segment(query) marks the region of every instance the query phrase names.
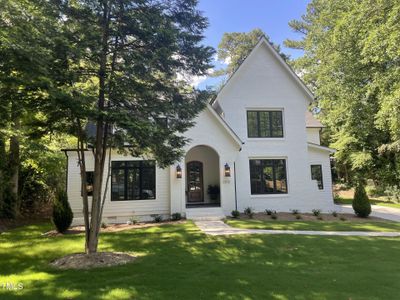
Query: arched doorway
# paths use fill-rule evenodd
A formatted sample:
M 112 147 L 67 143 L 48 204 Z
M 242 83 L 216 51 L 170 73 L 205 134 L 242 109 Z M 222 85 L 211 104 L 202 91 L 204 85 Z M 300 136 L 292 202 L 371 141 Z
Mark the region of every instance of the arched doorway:
M 220 183 L 219 160 L 219 156 L 217 152 L 209 146 L 203 145 L 199 145 L 190 149 L 185 156 L 186 174 L 186 207 L 220 207 Z

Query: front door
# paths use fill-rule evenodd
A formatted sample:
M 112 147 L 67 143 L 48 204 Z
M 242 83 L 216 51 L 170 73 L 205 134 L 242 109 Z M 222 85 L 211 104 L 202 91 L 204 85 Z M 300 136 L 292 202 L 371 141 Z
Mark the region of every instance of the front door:
M 204 201 L 203 192 L 203 165 L 201 162 L 197 161 L 187 162 L 187 180 L 188 198 L 188 202 L 202 202 Z

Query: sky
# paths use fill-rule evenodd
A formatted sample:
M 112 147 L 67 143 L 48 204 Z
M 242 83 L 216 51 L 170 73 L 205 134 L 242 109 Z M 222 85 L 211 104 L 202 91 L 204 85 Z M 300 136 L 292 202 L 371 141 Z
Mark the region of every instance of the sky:
M 283 52 L 290 55 L 291 58 L 295 58 L 301 55 L 301 51 L 287 48 L 283 46 L 283 41 L 287 38 L 297 39 L 299 35 L 292 31 L 288 24 L 291 19 L 299 19 L 306 11 L 308 0 L 199 0 L 198 7 L 209 20 L 209 26 L 205 32 L 205 37 L 204 44 L 214 47 L 216 49 L 225 32 L 248 32 L 255 28 L 261 28 L 270 38 L 270 40 L 276 44 L 280 44 Z M 200 89 L 218 84 L 221 79 L 207 78 L 195 78 L 195 83 Z M 215 62 L 217 69 L 219 63 Z

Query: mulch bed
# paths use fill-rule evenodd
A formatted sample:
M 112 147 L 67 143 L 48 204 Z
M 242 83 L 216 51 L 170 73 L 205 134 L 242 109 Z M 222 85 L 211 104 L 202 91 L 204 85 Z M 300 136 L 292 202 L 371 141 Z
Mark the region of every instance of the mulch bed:
M 297 219 L 295 214 L 291 213 L 281 212 L 276 213 L 277 217 L 276 221 L 336 221 L 341 221 L 340 217 L 341 218 L 345 218 L 346 221 L 353 222 L 359 222 L 382 221 L 387 221 L 381 218 L 370 216 L 367 218 L 362 218 L 358 217 L 354 214 L 342 213 L 338 213 L 337 217 L 335 217 L 331 214 L 327 213 L 320 213 L 319 217 L 323 220 L 317 219 L 319 218 L 311 213 L 299 213 L 302 219 Z M 253 217 L 254 220 L 270 221 L 275 221 L 271 216 L 264 213 L 255 213 Z M 239 219 L 249 219 L 247 215 L 241 214 Z
M 136 257 L 132 255 L 127 253 L 115 252 L 99 252 L 91 254 L 79 253 L 71 254 L 55 260 L 50 263 L 50 265 L 56 268 L 61 269 L 87 269 L 103 267 L 107 267 L 126 264 L 136 259 Z
M 187 222 L 184 220 L 180 220 L 182 221 L 165 221 L 157 223 L 149 223 L 125 224 L 126 223 L 118 224 L 109 224 L 106 228 L 102 228 L 101 227 L 100 232 L 116 232 L 133 229 L 136 229 L 152 227 L 163 225 L 174 224 L 181 224 Z M 42 235 L 49 236 L 59 236 L 71 234 L 80 234 L 85 232 L 85 227 L 83 226 L 73 226 L 64 233 L 63 234 L 56 231 L 57 230 L 52 230 L 45 233 Z

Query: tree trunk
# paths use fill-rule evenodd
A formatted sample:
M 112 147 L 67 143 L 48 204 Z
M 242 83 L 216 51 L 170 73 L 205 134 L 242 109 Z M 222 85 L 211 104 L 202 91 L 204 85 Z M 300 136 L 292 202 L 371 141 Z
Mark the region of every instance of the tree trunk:
M 5 184 L 5 175 L 6 159 L 6 155 L 5 142 L 3 138 L 3 137 L 0 136 L 0 216 L 2 215 L 3 211 L 4 196 Z
M 78 135 L 78 150 L 77 152 L 78 156 L 78 160 L 80 168 L 81 178 L 81 189 L 83 205 L 83 211 L 85 230 L 85 252 L 88 253 L 89 241 L 90 232 L 89 215 L 89 208 L 87 190 L 86 166 L 85 148 L 83 140 L 83 131 L 81 123 L 79 119 L 76 120 L 77 125 Z
M 109 9 L 108 2 L 107 0 L 103 2 L 102 31 L 102 50 L 100 54 L 100 61 L 98 77 L 99 79 L 99 88 L 98 107 L 99 115 L 96 124 L 96 139 L 94 147 L 94 175 L 92 205 L 89 238 L 87 253 L 96 253 L 98 246 L 98 240 L 101 218 L 102 183 L 103 179 L 107 142 L 107 125 L 101 113 L 105 108 L 105 101 L 107 64 L 109 29 Z
M 16 215 L 19 211 L 20 205 L 19 192 L 19 180 L 20 158 L 20 150 L 19 133 L 21 126 L 20 121 L 20 117 L 19 113 L 18 108 L 16 108 L 14 103 L 13 103 L 11 116 L 14 127 L 15 133 L 10 137 L 9 154 L 9 161 L 10 181 L 10 185 L 12 198 L 15 202 L 11 204 L 13 210 Z

